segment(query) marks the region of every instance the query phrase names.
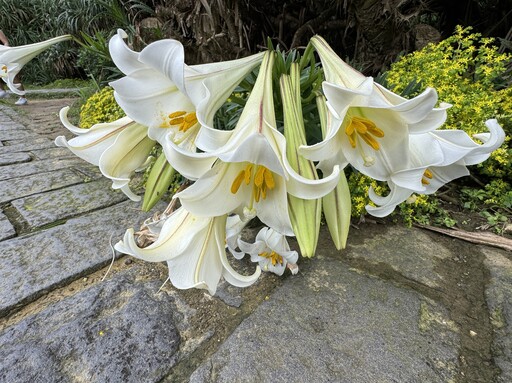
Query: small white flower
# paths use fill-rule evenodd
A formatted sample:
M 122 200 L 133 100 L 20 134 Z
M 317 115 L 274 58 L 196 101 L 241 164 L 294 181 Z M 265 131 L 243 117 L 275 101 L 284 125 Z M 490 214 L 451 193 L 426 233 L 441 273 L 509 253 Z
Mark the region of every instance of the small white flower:
M 272 272 L 278 275 L 282 275 L 288 266 L 294 275 L 298 272 L 298 268 L 296 264 L 298 257 L 297 251 L 291 251 L 285 236 L 270 228 L 266 227 L 259 231 L 253 244 L 245 242 L 240 239 L 238 241 L 239 248 L 244 252 L 250 254 L 252 262 L 257 262 L 262 270 Z

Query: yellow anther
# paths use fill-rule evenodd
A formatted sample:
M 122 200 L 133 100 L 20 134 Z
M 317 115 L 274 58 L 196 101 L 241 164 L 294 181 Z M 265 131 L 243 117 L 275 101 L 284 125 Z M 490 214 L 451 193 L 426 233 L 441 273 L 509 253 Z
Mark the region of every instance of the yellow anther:
M 264 175 L 265 183 L 268 188 L 269 189 L 273 189 L 275 186 L 275 182 L 272 174 L 270 170 L 266 169 L 265 170 Z
M 267 252 L 263 252 L 258 255 L 264 258 L 270 259 L 273 266 L 274 266 L 278 263 L 282 265 L 284 261 L 283 260 L 282 256 L 277 253 L 274 251 L 273 250 L 270 254 Z
M 357 144 L 357 140 L 356 137 L 359 136 L 364 142 L 375 150 L 379 150 L 380 146 L 374 137 L 380 138 L 384 137 L 384 132 L 376 126 L 376 124 L 371 120 L 366 118 L 354 116 L 355 117 L 351 117 L 345 129 L 345 132 L 348 137 L 350 144 L 352 148 L 356 148 Z
M 379 150 L 380 149 L 380 145 L 379 144 L 370 134 L 366 133 L 364 134 L 360 134 L 360 137 L 370 146 L 375 150 Z
M 245 172 L 243 169 L 237 176 L 233 182 L 231 186 L 231 192 L 232 194 L 236 194 L 238 191 L 241 185 L 241 184 L 245 177 Z
M 245 184 L 248 185 L 249 185 L 251 179 L 252 169 L 252 164 L 248 164 L 246 167 L 245 172 Z
M 191 112 L 184 117 L 185 121 L 189 123 L 193 122 L 194 124 L 198 121 L 196 116 L 196 112 Z
M 266 168 L 262 166 L 258 166 L 256 174 L 254 179 L 254 183 L 257 187 L 261 187 L 263 184 L 264 179 L 264 175 Z
M 170 120 L 170 125 L 179 125 L 183 123 L 184 122 L 184 118 L 182 117 L 175 117 Z
M 250 163 L 245 166 L 245 168 L 238 173 L 231 186 L 231 191 L 234 195 L 237 193 L 243 181 L 247 185 L 252 184 L 251 189 L 252 187 L 251 209 L 253 201 L 258 202 L 262 199 L 266 199 L 268 191 L 276 187 L 273 175 L 271 171 L 262 165 L 254 166 Z
M 197 124 L 198 121 L 196 116 L 196 112 L 192 112 L 188 113 L 184 111 L 176 111 L 168 115 L 169 119 L 169 124 L 172 126 L 179 126 L 178 129 L 180 131 L 185 132 L 192 127 Z M 168 127 L 167 125 L 163 125 L 160 127 Z
M 421 181 L 423 185 L 429 185 L 430 183 L 430 181 L 433 177 L 433 173 L 428 169 L 426 169 L 424 173 Z
M 172 113 L 167 116 L 171 119 L 178 117 L 181 117 L 187 114 L 187 112 L 183 111 L 177 111 Z

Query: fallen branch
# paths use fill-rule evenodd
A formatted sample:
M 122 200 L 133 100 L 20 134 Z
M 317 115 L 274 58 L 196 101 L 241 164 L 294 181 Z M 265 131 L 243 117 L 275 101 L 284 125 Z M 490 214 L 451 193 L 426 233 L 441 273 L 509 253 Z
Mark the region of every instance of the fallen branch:
M 416 224 L 415 226 L 432 231 L 440 233 L 456 238 L 467 241 L 472 243 L 492 246 L 504 249 L 512 252 L 512 240 L 489 232 L 468 232 L 463 230 L 457 229 L 444 229 L 427 225 L 422 225 Z

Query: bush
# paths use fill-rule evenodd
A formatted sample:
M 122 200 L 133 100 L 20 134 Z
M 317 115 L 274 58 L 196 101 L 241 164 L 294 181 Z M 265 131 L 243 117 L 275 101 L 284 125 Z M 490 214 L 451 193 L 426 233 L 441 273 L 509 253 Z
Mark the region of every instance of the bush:
M 114 121 L 125 116 L 125 113 L 117 103 L 114 97 L 112 87 L 106 87 L 90 96 L 80 109 L 80 128 L 89 128 L 94 124 Z

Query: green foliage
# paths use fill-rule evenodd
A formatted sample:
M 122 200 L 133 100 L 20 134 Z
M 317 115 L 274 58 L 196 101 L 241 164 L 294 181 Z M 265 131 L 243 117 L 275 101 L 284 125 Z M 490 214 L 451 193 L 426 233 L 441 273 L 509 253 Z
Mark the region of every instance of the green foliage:
M 93 36 L 97 39 L 98 33 L 106 39 L 114 34 L 117 28 L 123 28 L 133 35 L 135 31 L 135 25 L 137 21 L 154 13 L 144 0 L 32 0 L 28 1 L 10 0 L 3 0 L 0 9 L 0 29 L 7 35 L 11 46 L 24 45 L 42 41 L 59 35 L 70 34 L 86 44 L 85 36 Z M 84 58 L 83 49 L 71 41 L 57 44 L 39 55 L 24 67 L 22 74 L 23 83 L 36 84 L 45 84 L 62 77 L 83 77 L 83 72 L 77 64 L 77 58 L 82 57 L 82 64 L 86 75 L 90 75 L 94 64 L 101 65 L 105 63 L 99 60 L 97 62 L 91 57 Z M 98 73 L 93 73 L 94 77 L 98 78 Z M 107 62 L 111 66 L 111 60 Z
M 109 87 L 106 87 L 90 96 L 80 109 L 80 128 L 89 128 L 95 124 L 114 121 L 125 116 L 123 111 L 115 100 L 113 93 L 113 89 Z

